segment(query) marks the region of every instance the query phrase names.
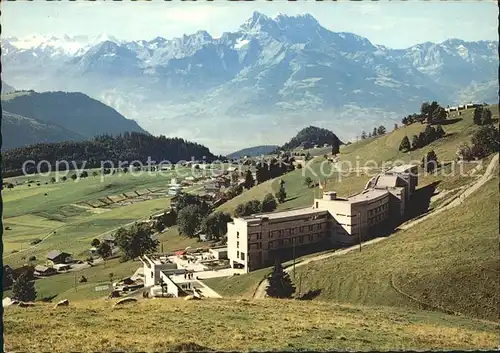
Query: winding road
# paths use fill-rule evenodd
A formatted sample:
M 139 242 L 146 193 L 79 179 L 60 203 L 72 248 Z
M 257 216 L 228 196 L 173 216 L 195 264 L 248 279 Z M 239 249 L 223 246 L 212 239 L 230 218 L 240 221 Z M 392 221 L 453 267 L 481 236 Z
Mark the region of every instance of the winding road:
M 485 172 L 482 176 L 465 188 L 465 190 L 456 196 L 450 201 L 442 205 L 421 217 L 404 223 L 397 228 L 393 234 L 387 237 L 383 237 L 377 238 L 361 243 L 361 248 L 369 245 L 374 244 L 394 236 L 400 233 L 396 230 L 406 230 L 423 221 L 440 213 L 460 205 L 464 200 L 480 188 L 487 182 L 494 177 L 495 170 L 499 162 L 499 154 L 497 153 L 490 162 Z M 310 263 L 345 254 L 360 249 L 360 244 L 359 244 L 331 253 L 319 255 L 302 261 L 295 264 L 296 268 Z M 253 296 L 253 299 L 262 299 L 266 296 L 265 291 L 268 284 L 268 280 L 264 279 L 260 283 Z M 287 266 L 285 270 L 288 274 L 293 270 L 293 266 Z

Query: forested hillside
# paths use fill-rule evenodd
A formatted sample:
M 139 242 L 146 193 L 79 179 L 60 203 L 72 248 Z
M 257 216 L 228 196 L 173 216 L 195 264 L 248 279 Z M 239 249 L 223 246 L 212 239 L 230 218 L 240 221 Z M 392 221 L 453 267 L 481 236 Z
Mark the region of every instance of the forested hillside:
M 282 146 L 282 150 L 289 150 L 294 149 L 300 146 L 307 148 L 313 147 L 315 145 L 322 145 L 326 144 L 339 147 L 342 143 L 336 135 L 331 131 L 323 128 L 319 128 L 314 126 L 310 126 L 305 128 L 298 132 L 296 136 L 294 137 L 287 143 Z
M 133 162 L 137 160 L 146 163 L 149 157 L 154 161 L 159 162 L 167 160 L 173 163 L 183 160 L 200 159 L 204 158 L 208 161 L 214 160 L 215 156 L 204 146 L 178 138 L 167 138 L 163 136 L 156 137 L 148 134 L 133 132 L 121 134 L 117 136 L 104 135 L 98 136 L 90 140 L 78 142 L 74 141 L 68 141 L 56 143 L 42 143 L 20 148 L 11 149 L 2 154 L 2 165 L 4 176 L 16 175 L 21 172 L 23 163 L 27 160 L 33 160 L 37 162 L 45 160 L 54 166 L 56 161 L 67 160 L 70 164 L 73 160 L 78 166 L 86 160 L 86 168 L 100 167 L 101 161 L 112 161 L 116 167 L 119 161 Z

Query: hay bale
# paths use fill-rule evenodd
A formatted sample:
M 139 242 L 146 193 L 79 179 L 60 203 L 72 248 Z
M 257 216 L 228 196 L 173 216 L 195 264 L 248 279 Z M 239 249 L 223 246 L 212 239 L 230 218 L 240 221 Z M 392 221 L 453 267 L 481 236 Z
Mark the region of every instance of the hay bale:
M 56 308 L 62 306 L 69 306 L 69 300 L 65 299 L 60 301 L 53 307 Z
M 133 303 L 137 302 L 137 299 L 135 298 L 127 297 L 129 298 L 124 298 L 117 301 L 113 306 L 114 307 L 119 305 L 123 305 L 129 303 Z

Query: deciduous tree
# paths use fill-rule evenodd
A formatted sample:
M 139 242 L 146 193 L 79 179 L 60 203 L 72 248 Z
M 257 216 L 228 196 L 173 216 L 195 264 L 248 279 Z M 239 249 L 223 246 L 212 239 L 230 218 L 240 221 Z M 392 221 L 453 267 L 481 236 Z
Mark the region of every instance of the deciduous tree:
M 214 212 L 213 214 L 204 219 L 201 228 L 202 232 L 205 233 L 210 240 L 218 240 L 222 237 L 227 233 L 227 223 L 232 220 L 231 216 L 227 213 L 221 212 Z
M 277 203 L 275 197 L 270 193 L 268 193 L 264 198 L 262 202 L 261 208 L 262 212 L 270 212 L 274 211 L 277 207 Z
M 129 231 L 122 228 L 118 230 L 115 236 L 115 240 L 118 246 L 122 250 L 124 260 L 129 260 L 145 254 L 153 252 L 157 249 L 158 241 L 151 238 L 151 229 L 146 224 L 143 223 L 139 224 L 134 224 Z
M 180 210 L 177 217 L 177 222 L 179 233 L 185 235 L 189 237 L 194 237 L 197 231 L 200 229 L 203 219 L 208 213 L 199 205 L 189 205 Z

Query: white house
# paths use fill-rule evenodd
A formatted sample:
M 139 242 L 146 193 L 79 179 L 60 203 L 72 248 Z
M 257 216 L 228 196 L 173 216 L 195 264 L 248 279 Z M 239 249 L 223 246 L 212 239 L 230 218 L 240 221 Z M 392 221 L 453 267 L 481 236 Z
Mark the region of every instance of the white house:
M 225 247 L 221 247 L 213 248 L 209 249 L 209 253 L 216 259 L 218 260 L 227 259 L 228 257 L 228 251 L 227 246 L 223 246 Z
M 166 257 L 160 256 L 160 257 L 152 255 L 145 255 L 139 258 L 143 264 L 144 282 L 145 287 L 154 286 L 160 282 L 161 274 L 163 271 L 167 274 L 185 273 L 186 269 L 179 269 L 177 264 L 170 261 Z

